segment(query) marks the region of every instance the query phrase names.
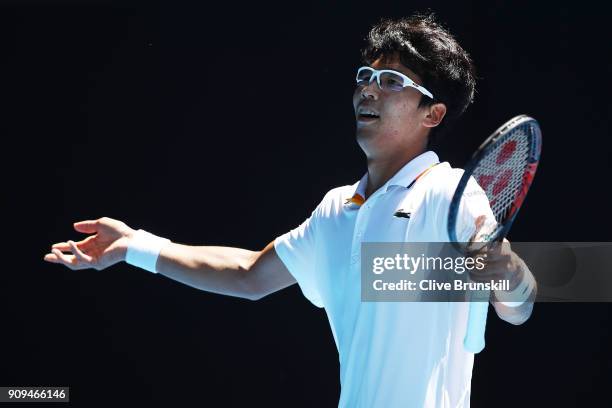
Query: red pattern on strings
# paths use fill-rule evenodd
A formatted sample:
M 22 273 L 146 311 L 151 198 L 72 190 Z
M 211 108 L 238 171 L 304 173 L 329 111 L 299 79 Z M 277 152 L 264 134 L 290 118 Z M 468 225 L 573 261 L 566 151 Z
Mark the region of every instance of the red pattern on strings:
M 511 178 L 513 173 L 512 169 L 506 169 L 497 179 L 492 191 L 493 196 L 496 196 L 506 188 Z
M 505 163 L 514 153 L 516 149 L 517 145 L 517 142 L 515 140 L 511 140 L 507 142 L 504 145 L 496 158 L 496 164 L 500 165 Z
M 495 175 L 488 175 L 482 174 L 478 176 L 478 184 L 485 190 L 487 190 L 491 182 L 495 179 Z

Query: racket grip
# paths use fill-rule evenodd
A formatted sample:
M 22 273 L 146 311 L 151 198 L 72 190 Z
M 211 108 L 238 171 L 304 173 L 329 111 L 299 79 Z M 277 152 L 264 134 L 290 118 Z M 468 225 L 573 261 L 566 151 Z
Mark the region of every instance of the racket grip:
M 469 311 L 466 332 L 464 340 L 464 346 L 467 351 L 474 353 L 479 353 L 485 348 L 485 333 L 489 302 L 478 302 L 472 301 L 469 306 Z

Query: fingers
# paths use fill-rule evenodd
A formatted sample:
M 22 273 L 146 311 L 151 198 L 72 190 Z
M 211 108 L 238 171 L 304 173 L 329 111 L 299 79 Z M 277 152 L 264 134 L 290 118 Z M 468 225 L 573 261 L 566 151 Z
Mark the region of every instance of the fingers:
M 69 251 L 70 249 L 70 245 L 66 242 L 59 242 L 61 243 L 57 243 L 53 244 L 51 248 L 54 249 L 54 248 L 59 250 L 62 251 Z
M 80 263 L 82 263 L 91 264 L 93 261 L 93 257 L 82 252 L 74 242 L 75 241 L 69 240 L 68 243 L 72 252 Z
M 88 237 L 80 241 L 75 243 L 77 247 L 81 249 L 82 250 L 86 251 L 91 247 L 90 243 L 97 237 L 97 234 Z M 51 248 L 56 248 L 60 250 L 61 251 L 67 251 L 71 250 L 70 246 L 68 242 L 61 242 L 53 244 Z
M 52 253 L 55 257 L 56 262 L 54 263 L 59 263 L 63 264 L 71 269 L 75 270 L 78 266 L 77 261 L 75 256 L 63 254 L 60 250 L 54 248 L 53 250 L 52 248 Z
M 86 221 L 75 222 L 73 225 L 76 231 L 84 233 L 93 233 L 97 232 L 98 226 L 98 220 L 84 220 Z
M 49 254 L 45 254 L 44 259 L 45 261 L 53 263 L 59 263 L 59 261 L 56 255 L 52 253 L 47 253 Z
M 82 263 L 75 255 L 69 255 L 62 253 L 58 248 L 53 248 L 51 253 L 45 255 L 44 260 L 48 262 L 62 264 L 73 270 L 83 269 L 92 267 L 91 265 L 86 263 Z

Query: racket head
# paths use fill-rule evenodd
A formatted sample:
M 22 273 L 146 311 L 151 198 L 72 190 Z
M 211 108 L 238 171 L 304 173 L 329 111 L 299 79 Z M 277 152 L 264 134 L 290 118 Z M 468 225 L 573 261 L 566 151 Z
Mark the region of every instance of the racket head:
M 502 125 L 482 143 L 466 165 L 451 201 L 447 226 L 450 240 L 464 253 L 477 252 L 492 241 L 501 241 L 507 234 L 522 204 L 531 185 L 540 160 L 542 136 L 538 122 L 529 115 L 518 115 Z M 470 180 L 474 180 L 485 192 L 497 224 L 494 229 L 478 237 L 478 245 L 474 241 L 469 246 L 459 242 L 459 209 Z

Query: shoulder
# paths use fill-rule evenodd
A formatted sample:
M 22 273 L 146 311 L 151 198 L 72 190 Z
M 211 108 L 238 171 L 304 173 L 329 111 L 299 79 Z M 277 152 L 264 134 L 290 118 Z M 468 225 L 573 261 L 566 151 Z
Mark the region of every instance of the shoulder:
M 448 162 L 443 162 L 432 168 L 430 172 L 424 176 L 421 185 L 425 200 L 437 202 L 449 202 L 451 201 L 456 188 L 464 172 L 464 170 L 460 168 L 452 168 Z
M 316 215 L 325 218 L 339 213 L 342 209 L 347 198 L 351 197 L 355 189 L 357 184 L 352 185 L 346 185 L 333 188 L 327 192 L 315 210 Z
M 423 199 L 430 205 L 439 205 L 448 206 L 452 200 L 458 185 L 465 172 L 460 168 L 452 168 L 448 162 L 444 162 L 434 167 L 428 175 L 424 179 L 421 187 L 423 191 Z M 462 195 L 462 201 L 464 201 L 469 205 L 481 205 L 488 204 L 488 200 L 485 192 L 472 175 L 468 181 Z

